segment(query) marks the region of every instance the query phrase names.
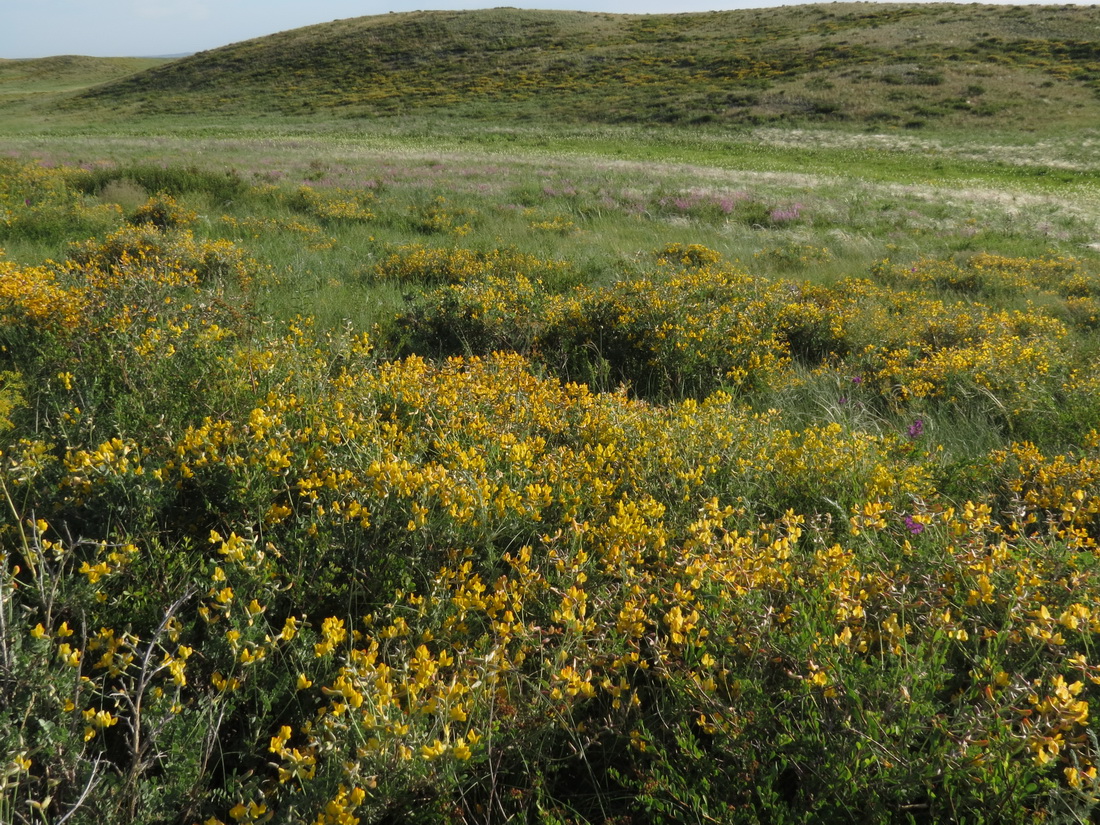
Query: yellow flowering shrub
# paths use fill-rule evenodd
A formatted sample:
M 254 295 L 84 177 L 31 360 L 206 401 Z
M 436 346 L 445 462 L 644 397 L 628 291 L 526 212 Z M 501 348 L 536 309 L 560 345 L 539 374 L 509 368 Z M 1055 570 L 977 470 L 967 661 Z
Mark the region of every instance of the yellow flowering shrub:
M 59 282 L 57 276 L 46 267 L 23 267 L 0 257 L 0 312 L 5 326 L 54 331 L 74 330 L 81 324 L 86 307 L 86 296 L 83 290 L 73 287 L 67 288 Z
M 362 190 L 325 189 L 304 185 L 294 192 L 289 201 L 292 208 L 323 222 L 368 222 L 375 217 L 371 207 L 374 197 L 370 191 Z
M 121 225 L 123 217 L 122 211 L 116 204 L 100 203 L 79 191 L 77 184 L 89 175 L 83 170 L 62 166 L 48 166 L 4 157 L 0 162 L 0 245 L 9 237 L 14 237 L 61 242 L 72 238 L 109 230 Z
M 183 228 L 194 224 L 198 217 L 195 211 L 184 208 L 170 194 L 162 193 L 151 198 L 132 212 L 127 219 L 128 223 L 135 225 L 151 225 L 162 231 L 169 229 Z
M 379 280 L 391 280 L 424 284 L 457 284 L 474 281 L 489 275 L 539 277 L 549 280 L 569 275 L 571 267 L 564 261 L 542 260 L 536 257 L 513 250 L 494 249 L 486 252 L 458 247 L 436 248 L 417 243 L 399 246 L 392 249 L 387 256 L 373 267 L 372 275 Z
M 6 343 L 0 410 L 0 743 L 3 798 L 62 819 L 89 789 L 106 820 L 223 823 L 624 819 L 778 820 L 809 812 L 822 821 L 888 821 L 902 810 L 944 820 L 1017 810 L 1022 820 L 1095 805 L 1099 759 L 1090 717 L 1100 696 L 1100 565 L 1095 554 L 1100 496 L 1095 369 L 1073 330 L 1056 317 L 944 300 L 963 283 L 947 264 L 920 263 L 936 293 L 849 279 L 830 288 L 750 276 L 700 245 L 669 245 L 639 271 L 604 287 L 568 285 L 568 266 L 519 252 L 396 246 L 375 264 L 375 276 L 428 287 L 404 323 L 432 346 L 397 357 L 384 332 L 322 331 L 308 318 L 251 325 L 242 301 L 257 265 L 235 246 L 151 221 L 73 245 L 70 260 L 34 268 L 0 262 L 0 329 Z M 946 414 L 985 416 L 1003 440 L 986 452 L 937 439 Z M 1070 277 L 1056 264 L 975 260 L 975 276 L 1047 285 Z M 275 224 L 234 219 L 231 229 L 274 233 Z M 329 201 L 316 220 L 354 220 Z

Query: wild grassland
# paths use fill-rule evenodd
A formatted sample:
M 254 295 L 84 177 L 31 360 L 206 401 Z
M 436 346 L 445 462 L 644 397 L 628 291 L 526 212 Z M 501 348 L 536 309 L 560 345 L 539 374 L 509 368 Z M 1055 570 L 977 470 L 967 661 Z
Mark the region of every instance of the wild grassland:
M 243 111 L 295 117 L 326 112 L 341 117 L 387 117 L 429 112 L 436 116 L 541 123 L 661 123 L 741 125 L 838 123 L 873 128 L 1003 128 L 1006 124 L 1042 132 L 1094 126 L 1100 63 L 1095 34 L 1096 11 L 1088 7 L 1020 7 L 1009 12 L 991 6 L 835 4 L 774 9 L 762 17 L 756 10 L 687 15 L 628 16 L 500 9 L 476 12 L 432 12 L 338 21 L 217 49 L 90 91 L 70 104 L 84 114 L 103 106 L 135 114 L 206 111 L 234 117 Z
M 151 68 L 122 77 L 124 66 L 103 61 L 82 67 L 88 88 L 77 91 L 69 82 L 34 86 L 40 97 L 35 109 L 56 124 L 200 112 L 222 118 L 258 117 L 297 120 L 414 117 L 517 124 L 670 124 L 748 128 L 771 125 L 911 132 L 952 129 L 1056 135 L 1096 127 L 1100 70 L 1095 7 L 1026 6 L 1010 8 L 977 5 L 836 3 L 714 13 L 636 16 L 500 9 L 471 12 L 428 12 L 341 20 L 223 47 Z M 25 89 L 27 73 L 50 68 L 58 78 L 72 66 L 35 67 L 34 61 L 13 61 L 0 68 L 0 88 Z M 0 112 L 25 116 L 33 110 L 0 100 Z
M 0 127 L 0 700 L 0 821 L 89 823 L 624 822 L 1083 822 L 1094 816 L 1100 792 L 1093 714 L 1100 697 L 1100 377 L 1100 204 L 1096 134 L 777 127 L 526 126 L 413 116 L 388 122 L 168 118 L 78 123 L 42 109 Z M 1039 20 L 1077 38 L 1075 11 L 838 6 L 752 17 L 750 46 L 814 20 L 818 35 L 846 25 L 859 49 L 899 48 L 941 18 L 1027 38 Z M 672 38 L 675 18 L 599 17 L 625 52 Z M 532 19 L 563 30 L 590 18 L 494 12 L 502 55 L 530 48 Z M 439 19 L 413 14 L 396 22 L 417 31 Z
M 904 143 L 891 149 L 849 143 L 808 150 L 804 145 L 829 136 L 772 130 L 743 139 L 709 140 L 705 136 L 672 133 L 666 145 L 631 132 L 518 132 L 510 144 L 487 146 L 474 130 L 436 139 L 420 124 L 365 134 L 334 131 L 317 135 L 273 131 L 232 135 L 112 137 L 46 135 L 8 140 L 9 151 L 50 163 L 85 163 L 96 176 L 98 190 L 135 178 L 137 191 L 123 206 L 168 184 L 152 174 L 161 157 L 174 157 L 182 167 L 217 157 L 216 170 L 238 190 L 188 192 L 178 183 L 173 188 L 217 235 L 238 239 L 223 219 L 265 216 L 284 221 L 294 213 L 286 204 L 261 199 L 253 190 L 264 185 L 369 193 L 379 216 L 368 222 L 329 221 L 323 228 L 326 248 L 301 244 L 271 231 L 247 240 L 276 262 L 286 289 L 270 293 L 266 309 L 284 317 L 302 311 L 318 315 L 326 325 L 339 324 L 344 316 L 373 324 L 369 299 L 358 308 L 341 298 L 322 308 L 337 293 L 361 289 L 359 274 L 385 253 L 386 246 L 419 236 L 433 243 L 460 242 L 477 247 L 512 246 L 544 256 L 572 259 L 588 280 L 613 281 L 638 257 L 662 245 L 686 240 L 707 246 L 762 273 L 792 275 L 822 281 L 866 271 L 875 261 L 984 251 L 1030 256 L 1052 253 L 1090 257 L 1097 242 L 1097 200 L 1091 159 L 1081 158 L 1082 169 L 1063 170 L 1061 179 L 1024 147 L 1017 156 L 1005 150 L 998 165 L 952 155 L 966 150 L 946 138 L 920 153 Z M 436 210 L 467 214 L 452 227 L 415 228 L 413 215 Z M 43 256 L 43 249 L 8 241 L 8 256 L 30 262 Z M 466 239 L 449 231 L 470 223 Z
M 1092 187 L 1025 174 L 1006 187 L 1008 163 L 961 186 L 879 178 L 636 160 L 540 150 L 426 149 L 425 138 L 387 136 L 384 150 L 361 136 L 125 137 L 24 137 L 3 163 L 3 298 L 6 522 L 3 647 L 5 817 L 30 822 L 32 802 L 77 821 L 298 821 L 538 817 L 549 820 L 891 821 L 900 811 L 1022 821 L 1040 812 L 1085 817 L 1098 793 L 1088 709 L 1099 679 L 1092 658 L 1099 417 L 1095 336 L 1100 310 Z

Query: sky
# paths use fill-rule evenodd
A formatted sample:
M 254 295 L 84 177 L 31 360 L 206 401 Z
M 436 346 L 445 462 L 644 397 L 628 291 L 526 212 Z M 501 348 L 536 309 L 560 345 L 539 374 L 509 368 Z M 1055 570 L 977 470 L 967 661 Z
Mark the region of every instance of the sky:
M 159 56 L 186 54 L 303 26 L 345 18 L 426 9 L 472 9 L 508 5 L 522 8 L 555 9 L 617 13 L 665 13 L 754 8 L 790 4 L 790 0 L 591 0 L 449 0 L 0 0 L 0 58 L 9 59 L 69 55 L 82 55 L 102 57 Z M 1100 0 L 1078 4 L 1095 6 Z

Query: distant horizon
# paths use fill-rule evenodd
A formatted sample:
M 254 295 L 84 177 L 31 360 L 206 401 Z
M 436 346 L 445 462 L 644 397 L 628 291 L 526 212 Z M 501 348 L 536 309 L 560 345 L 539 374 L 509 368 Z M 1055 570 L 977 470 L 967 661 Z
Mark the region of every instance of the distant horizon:
M 424 10 L 447 11 L 493 8 L 492 3 L 478 4 L 463 0 L 443 0 L 424 8 L 423 0 L 394 0 L 392 7 L 346 0 L 317 0 L 307 6 L 286 0 L 225 0 L 217 5 L 208 0 L 37 0 L 5 10 L 0 36 L 0 59 L 13 60 L 62 56 L 176 58 L 251 39 L 339 19 Z M 747 0 L 743 2 L 716 2 L 712 0 L 592 0 L 519 2 L 510 6 L 523 9 L 638 14 L 689 13 L 760 9 L 811 4 L 819 0 Z M 1067 5 L 1029 0 L 1004 3 L 994 0 L 986 5 Z M 879 0 L 883 2 L 937 2 L 941 0 Z M 1068 5 L 1093 6 L 1100 0 L 1089 0 Z

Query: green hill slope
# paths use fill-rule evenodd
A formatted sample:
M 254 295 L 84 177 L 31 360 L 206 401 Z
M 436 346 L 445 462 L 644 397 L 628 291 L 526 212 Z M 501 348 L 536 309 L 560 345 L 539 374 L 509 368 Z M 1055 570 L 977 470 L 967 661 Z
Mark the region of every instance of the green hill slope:
M 111 82 L 120 78 L 155 67 L 168 61 L 163 58 L 99 58 L 80 56 L 67 55 L 38 59 L 0 59 L 0 102 L 9 104 L 22 101 L 39 101 L 45 96 L 84 90 L 92 85 Z
M 671 15 L 620 15 L 504 9 L 456 12 L 420 12 L 348 19 L 285 32 L 208 51 L 92 88 L 66 104 L 90 115 L 107 106 L 113 116 L 206 113 L 248 115 L 380 117 L 420 113 L 537 122 L 782 124 L 797 125 L 832 123 L 878 128 L 882 126 L 1061 130 L 1100 123 L 1100 8 L 1084 7 L 837 3 L 768 9 Z

